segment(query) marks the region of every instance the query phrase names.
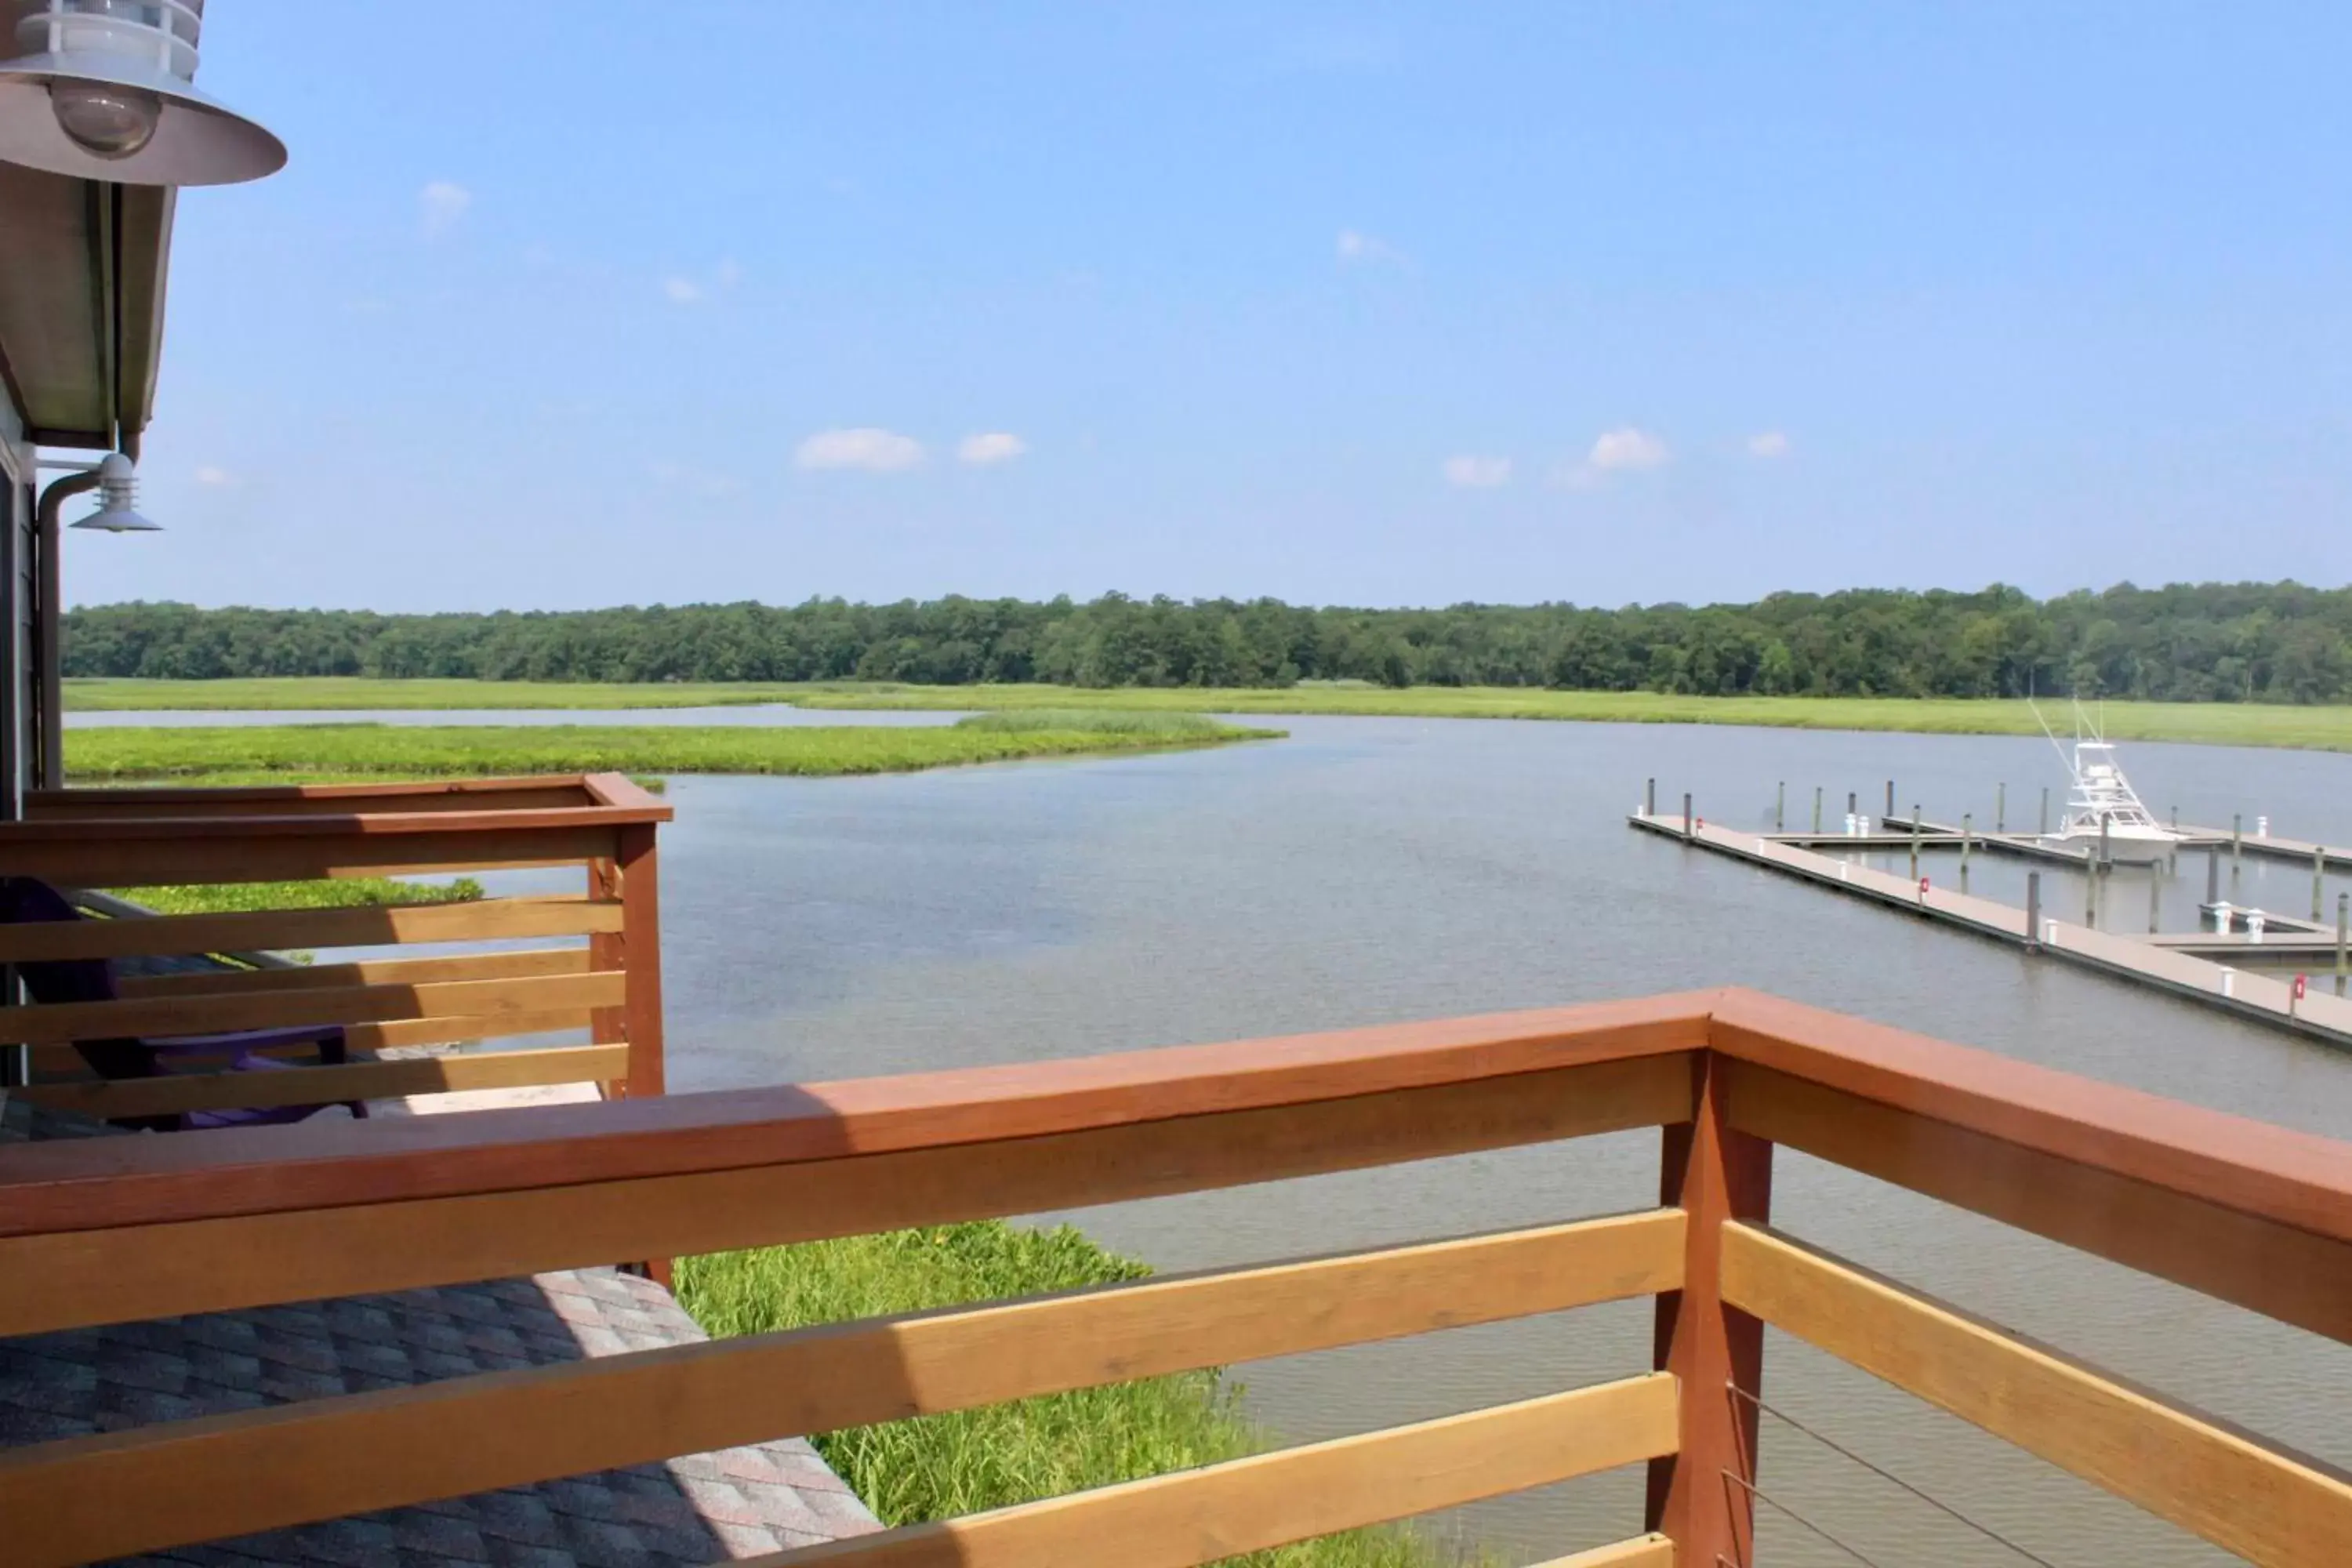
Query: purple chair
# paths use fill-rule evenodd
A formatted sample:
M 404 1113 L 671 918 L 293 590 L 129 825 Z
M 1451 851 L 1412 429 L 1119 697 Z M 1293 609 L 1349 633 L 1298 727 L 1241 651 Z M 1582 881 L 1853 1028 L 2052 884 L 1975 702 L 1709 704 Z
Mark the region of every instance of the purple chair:
M 181 1037 L 108 1038 L 76 1042 L 75 1049 L 100 1078 L 111 1080 L 171 1076 L 175 1058 L 229 1055 L 234 1071 L 302 1070 L 302 1066 L 259 1054 L 269 1047 L 314 1043 L 320 1065 L 343 1065 L 348 1059 L 344 1028 L 338 1024 Z M 18 963 L 15 968 L 32 1001 L 43 1005 L 111 1001 L 119 999 L 111 963 L 100 958 Z M 321 1104 L 212 1110 L 121 1119 L 116 1125 L 144 1130 L 173 1131 L 299 1121 L 326 1107 Z M 85 917 L 55 889 L 33 878 L 0 879 L 0 924 L 73 921 Z M 356 1118 L 367 1115 L 363 1101 L 342 1101 Z

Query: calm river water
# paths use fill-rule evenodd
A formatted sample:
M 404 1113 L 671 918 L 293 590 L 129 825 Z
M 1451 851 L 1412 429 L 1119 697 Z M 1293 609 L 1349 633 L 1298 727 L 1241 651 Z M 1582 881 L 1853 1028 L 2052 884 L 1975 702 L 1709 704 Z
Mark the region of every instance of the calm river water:
M 1769 828 L 1779 780 L 1797 827 L 1822 785 L 1835 823 L 1852 789 L 1874 811 L 1892 776 L 1901 805 L 1988 824 L 2005 781 L 2012 826 L 2026 825 L 2057 763 L 2041 740 L 1499 721 L 1289 718 L 1289 741 L 1176 754 L 830 781 L 678 778 L 663 848 L 671 1085 L 684 1090 L 1033 1058 L 1742 984 L 2091 1076 L 2336 1137 L 2352 1136 L 2352 1055 L 2206 1013 L 1632 832 L 1622 820 L 1654 774 L 1662 805 L 1689 788 L 1710 820 Z M 1811 1240 L 2336 1464 L 2352 1466 L 2352 1351 L 1783 1151 L 1776 1175 L 1775 1220 Z M 1591 1215 L 1654 1202 L 1658 1135 L 1648 1132 L 1090 1211 L 1072 1216 L 1106 1243 L 1178 1270 Z M 2179 1533 L 1783 1336 L 1773 1337 L 1764 1379 L 1769 1401 L 2057 1564 L 2177 1565 L 2228 1561 Z M 1240 1368 L 1255 1414 L 1287 1438 L 1314 1439 L 1623 1375 L 1648 1364 L 1646 1301 Z M 1881 1563 L 2009 1564 L 2021 1560 L 1786 1425 L 1765 1422 L 1762 1560 L 1779 1568 L 1853 1562 L 1775 1510 L 1783 1504 Z M 2123 759 L 2153 809 L 2202 823 L 2267 812 L 2280 834 L 2352 844 L 2352 757 L 2133 744 Z M 1465 1509 L 1434 1525 L 1522 1564 L 1636 1531 L 1641 1477 L 1620 1473 Z M 2309 873 L 2248 864 L 2237 899 L 2300 913 Z

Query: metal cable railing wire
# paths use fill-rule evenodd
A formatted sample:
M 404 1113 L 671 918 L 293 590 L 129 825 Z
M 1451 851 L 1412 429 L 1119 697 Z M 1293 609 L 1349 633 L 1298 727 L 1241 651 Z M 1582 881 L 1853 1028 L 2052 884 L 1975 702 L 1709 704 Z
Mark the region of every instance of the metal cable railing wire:
M 1763 1414 L 1770 1415 L 2021 1558 L 2042 1568 L 2056 1568 L 2056 1564 L 1827 1436 L 1733 1383 L 1726 1386 L 1737 1399 L 1744 1400 Z M 1745 1480 L 1726 1471 L 1727 1478 L 1738 1482 L 1753 1494 L 1864 1562 L 1869 1559 L 1766 1496 Z
M 1726 1468 L 1724 1476 L 1759 1500 L 1762 1501 L 1867 1568 L 1882 1568 L 1874 1561 L 1858 1549 L 1755 1486 L 1752 1482 Z M 1716 1559 L 1718 1568 L 1744 1568 L 1744 1565 L 1727 1563 L 1718 1552 Z

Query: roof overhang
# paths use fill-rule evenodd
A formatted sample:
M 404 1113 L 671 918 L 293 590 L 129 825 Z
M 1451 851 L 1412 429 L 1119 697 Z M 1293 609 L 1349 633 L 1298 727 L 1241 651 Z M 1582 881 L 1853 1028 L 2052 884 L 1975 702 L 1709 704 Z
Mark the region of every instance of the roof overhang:
M 0 379 L 34 443 L 109 450 L 144 429 L 151 416 L 160 360 L 167 263 L 175 194 L 172 187 L 125 185 L 53 174 L 0 162 Z

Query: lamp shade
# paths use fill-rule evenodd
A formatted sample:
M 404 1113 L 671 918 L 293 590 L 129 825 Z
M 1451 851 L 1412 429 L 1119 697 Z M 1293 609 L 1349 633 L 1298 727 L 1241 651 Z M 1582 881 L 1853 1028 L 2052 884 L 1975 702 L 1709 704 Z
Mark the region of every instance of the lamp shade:
M 105 458 L 97 468 L 100 479 L 98 510 L 69 525 L 73 528 L 113 532 L 162 531 L 163 526 L 144 517 L 134 509 L 136 481 L 135 468 L 128 458 L 117 452 Z
M 202 0 L 37 0 L 31 7 L 17 0 L 22 12 L 14 41 L 25 53 L 0 61 L 0 160 L 64 175 L 135 184 L 193 185 L 236 183 L 266 176 L 284 165 L 287 151 L 277 136 L 193 87 Z

